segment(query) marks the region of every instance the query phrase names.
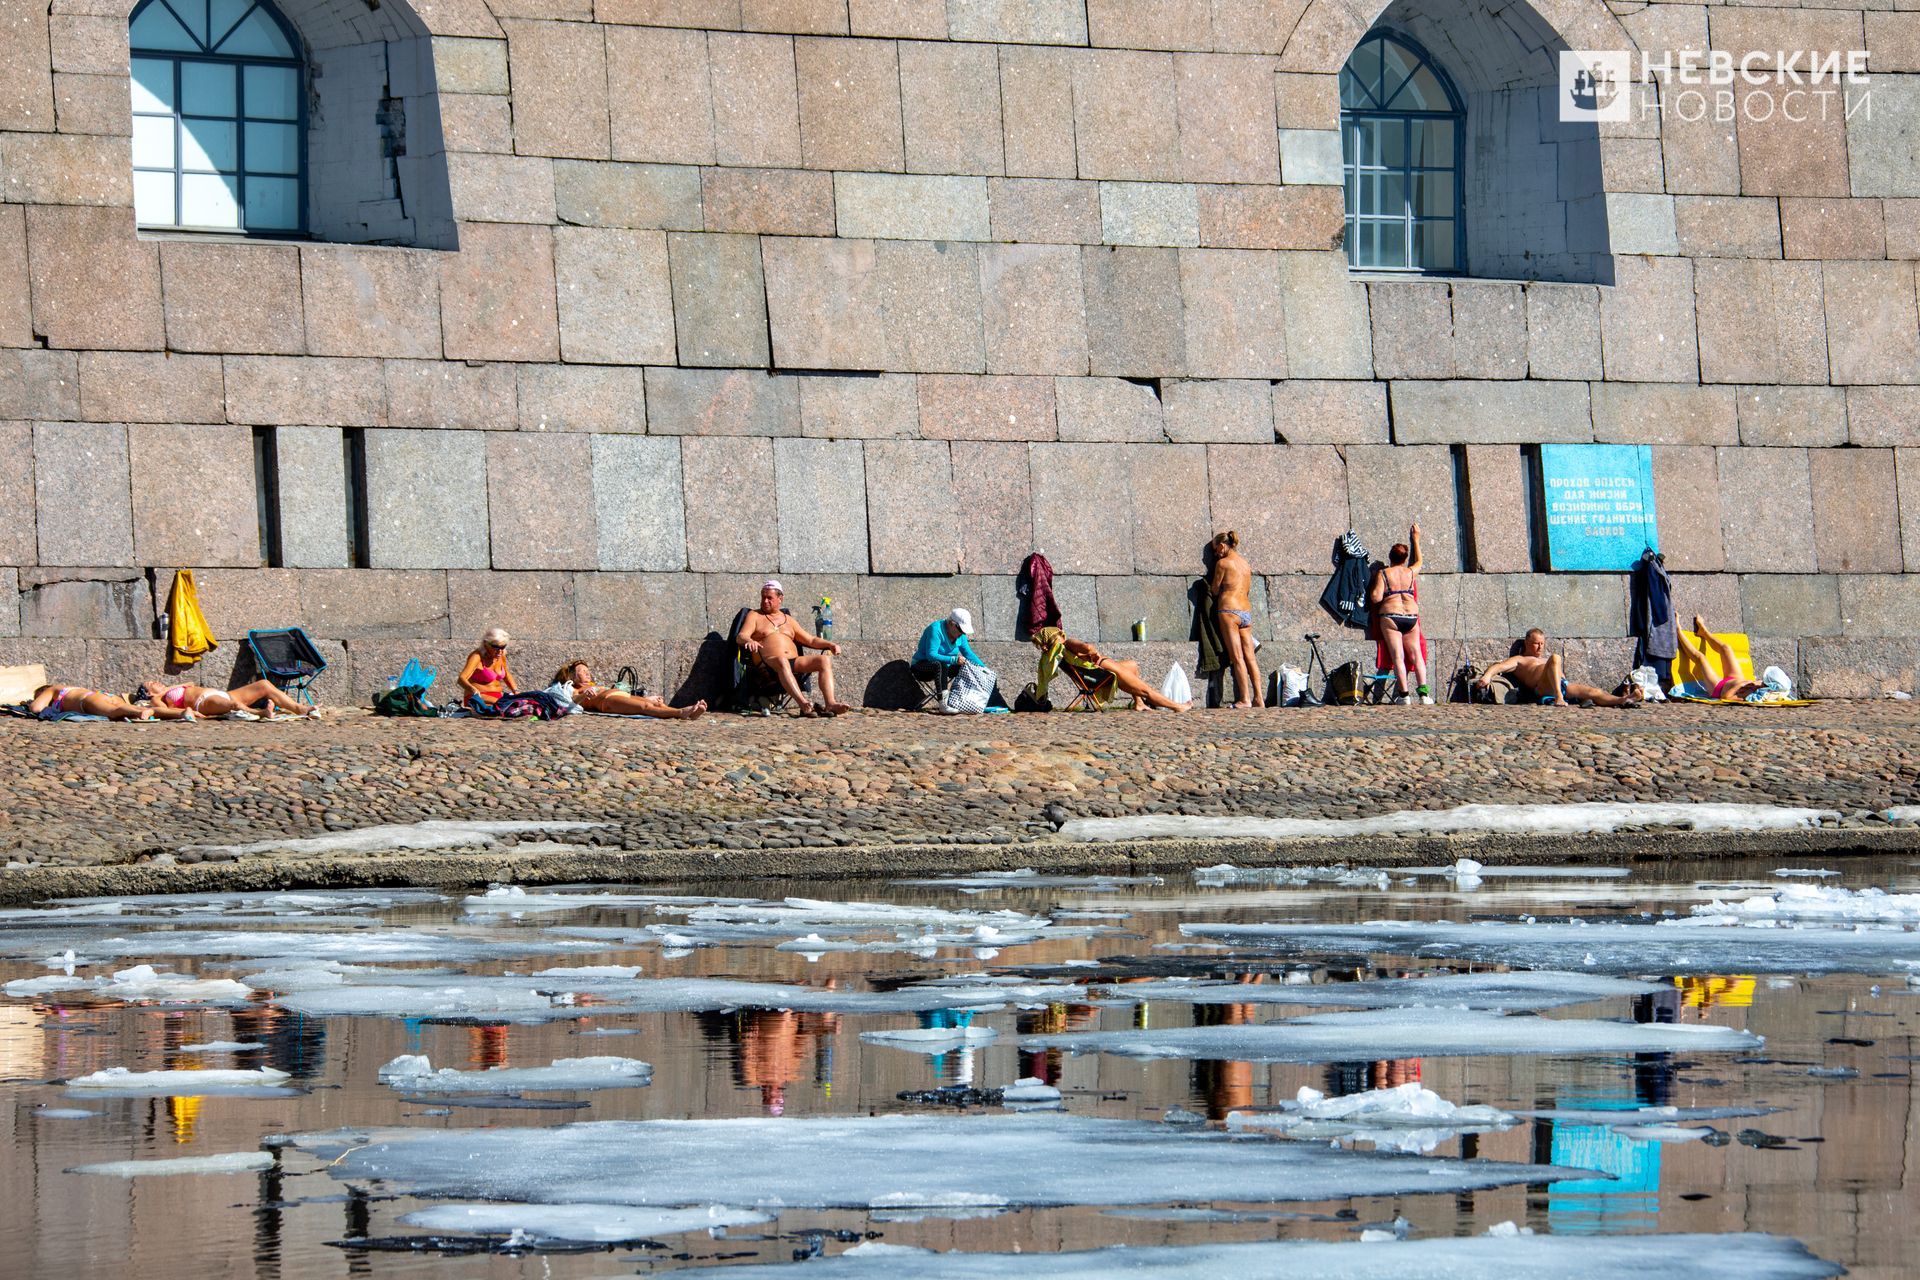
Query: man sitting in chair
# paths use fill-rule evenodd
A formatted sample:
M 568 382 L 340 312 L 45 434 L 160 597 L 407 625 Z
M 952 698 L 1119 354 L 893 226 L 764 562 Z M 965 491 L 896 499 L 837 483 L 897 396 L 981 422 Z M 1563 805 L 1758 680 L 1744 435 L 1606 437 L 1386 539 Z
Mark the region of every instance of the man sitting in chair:
M 831 656 L 841 653 L 839 644 L 812 636 L 783 608 L 784 590 L 779 582 L 771 579 L 762 586 L 759 609 L 749 613 L 734 641 L 745 651 L 754 666 L 772 672 L 787 695 L 795 702 L 799 715 L 810 717 L 824 712 L 836 716 L 852 709 L 836 699 Z M 799 686 L 797 674 L 818 674 L 823 695 L 823 706 L 817 709 Z M 801 656 L 801 650 L 815 650 L 819 653 Z
M 969 639 L 974 630 L 969 610 L 957 607 L 946 618 L 929 624 L 922 633 L 911 664 L 911 671 L 916 678 L 934 684 L 937 699 L 944 701 L 948 684 L 964 662 L 985 668 L 986 664 L 972 648 Z
M 1530 694 L 1542 705 L 1565 706 L 1575 702 L 1607 707 L 1637 706 L 1640 700 L 1637 688 L 1625 696 L 1618 696 L 1592 686 L 1569 682 L 1565 676 L 1562 655 L 1548 653 L 1547 637 L 1543 630 L 1536 627 L 1525 633 L 1520 653 L 1489 666 L 1474 682 L 1478 688 L 1487 688 L 1494 677 L 1504 676 Z

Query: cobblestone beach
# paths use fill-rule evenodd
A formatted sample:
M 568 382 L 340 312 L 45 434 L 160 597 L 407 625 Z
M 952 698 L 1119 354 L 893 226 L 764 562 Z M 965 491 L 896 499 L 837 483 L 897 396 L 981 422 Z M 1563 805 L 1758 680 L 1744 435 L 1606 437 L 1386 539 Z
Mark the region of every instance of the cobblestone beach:
M 715 715 L 687 724 L 579 716 L 559 723 L 383 720 L 352 711 L 322 723 L 144 725 L 0 723 L 0 747 L 14 767 L 0 818 L 0 848 L 11 867 L 131 864 L 163 855 L 187 863 L 232 856 L 180 850 L 191 844 L 232 844 L 426 819 L 593 820 L 611 824 L 568 840 L 624 850 L 802 850 L 881 845 L 1009 845 L 1050 839 L 1062 818 L 1155 813 L 1342 818 L 1477 802 L 1681 800 L 1820 805 L 1850 815 L 1920 801 L 1920 717 L 1909 704 L 1832 702 L 1797 710 L 1664 706 L 1625 711 L 1463 706 L 956 718 L 868 711 L 812 722 Z

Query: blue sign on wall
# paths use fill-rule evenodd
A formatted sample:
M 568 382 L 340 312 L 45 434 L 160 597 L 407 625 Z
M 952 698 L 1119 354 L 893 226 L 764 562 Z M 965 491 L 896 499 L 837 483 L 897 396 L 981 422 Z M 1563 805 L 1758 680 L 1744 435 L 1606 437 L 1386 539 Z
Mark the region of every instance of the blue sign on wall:
M 1578 445 L 1544 444 L 1540 448 L 1549 558 L 1552 569 L 1576 571 L 1625 571 L 1631 569 L 1646 548 L 1659 549 L 1649 445 Z

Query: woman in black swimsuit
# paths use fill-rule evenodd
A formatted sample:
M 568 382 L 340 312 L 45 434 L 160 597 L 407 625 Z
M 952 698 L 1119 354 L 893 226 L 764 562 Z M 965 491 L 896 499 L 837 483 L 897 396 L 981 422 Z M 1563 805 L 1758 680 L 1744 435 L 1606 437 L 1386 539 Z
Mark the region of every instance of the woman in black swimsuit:
M 1432 705 L 1419 612 L 1416 580 L 1422 565 L 1420 533 L 1417 523 L 1410 527 L 1409 544 L 1395 544 L 1389 552 L 1389 563 L 1376 571 L 1367 596 L 1395 675 L 1398 704 L 1412 704 L 1416 695 L 1422 704 Z M 1409 692 L 1408 666 L 1415 671 L 1415 688 Z

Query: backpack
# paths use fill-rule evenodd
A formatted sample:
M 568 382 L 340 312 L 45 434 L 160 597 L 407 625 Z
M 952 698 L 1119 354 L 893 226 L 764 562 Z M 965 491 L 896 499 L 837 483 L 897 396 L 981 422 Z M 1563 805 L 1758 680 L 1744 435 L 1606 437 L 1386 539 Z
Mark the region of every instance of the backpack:
M 1013 708 L 1015 712 L 1049 712 L 1054 709 L 1050 700 L 1037 697 L 1037 684 L 1030 682 L 1024 687 L 1016 698 Z
M 373 701 L 373 710 L 376 715 L 402 717 L 436 717 L 439 711 L 426 701 L 424 688 L 409 686 L 402 686 L 380 692 Z
M 1449 680 L 1447 701 L 1451 703 L 1494 704 L 1500 699 L 1498 694 L 1492 687 L 1480 687 L 1475 683 L 1481 675 L 1480 669 L 1470 662 L 1462 664 Z
M 1348 662 L 1334 669 L 1329 675 L 1324 702 L 1329 705 L 1357 705 L 1361 700 L 1363 683 L 1358 662 Z

